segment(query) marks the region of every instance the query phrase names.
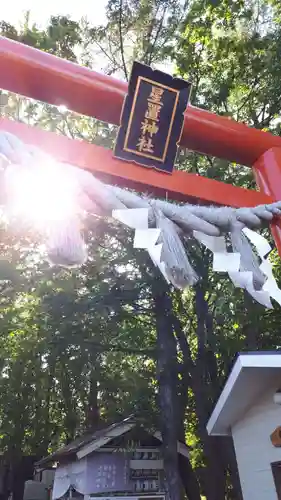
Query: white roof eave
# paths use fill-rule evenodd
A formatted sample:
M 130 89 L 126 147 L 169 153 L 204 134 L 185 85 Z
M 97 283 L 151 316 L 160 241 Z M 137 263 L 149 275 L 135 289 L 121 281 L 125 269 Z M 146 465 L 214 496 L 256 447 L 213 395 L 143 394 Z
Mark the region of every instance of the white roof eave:
M 276 378 L 277 384 L 276 371 L 280 371 L 280 383 L 281 381 L 281 352 L 266 352 L 241 354 L 236 361 L 212 413 L 207 424 L 207 431 L 209 435 L 216 436 L 230 435 L 232 426 L 242 416 L 261 393 L 265 391 Z

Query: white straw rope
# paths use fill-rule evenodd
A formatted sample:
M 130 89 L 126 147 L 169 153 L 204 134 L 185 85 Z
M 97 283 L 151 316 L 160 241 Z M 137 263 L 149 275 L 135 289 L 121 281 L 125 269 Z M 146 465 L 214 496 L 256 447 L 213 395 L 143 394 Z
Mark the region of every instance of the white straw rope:
M 69 164 L 56 163 L 55 167 L 76 185 L 76 194 L 81 209 L 89 213 L 113 217 L 135 229 L 135 248 L 145 248 L 168 282 L 181 289 L 196 283 L 198 278 L 187 256 L 184 244 L 186 238 L 194 238 L 214 253 L 214 270 L 227 272 L 235 285 L 247 289 L 256 300 L 270 308 L 270 295 L 280 302 L 272 292 L 272 286 L 279 290 L 268 267 L 267 255 L 261 253 L 259 245 L 264 243 L 264 238 L 257 240 L 252 230 L 271 222 L 274 216 L 281 216 L 281 202 L 249 208 L 213 207 L 205 207 L 188 204 L 180 205 L 160 200 L 148 198 L 118 187 L 102 183 L 89 172 Z M 0 134 L 0 163 L 8 192 L 9 192 L 9 173 L 17 171 L 15 167 L 40 168 L 46 172 L 50 164 L 54 164 L 54 159 L 39 149 L 24 143 L 17 137 L 3 130 Z M 82 264 L 85 259 L 85 247 L 78 223 L 69 221 L 64 228 L 60 227 L 60 235 L 52 234 L 51 243 L 47 244 L 50 259 L 57 264 L 68 266 Z M 227 248 L 224 237 L 229 233 L 232 251 Z M 254 254 L 251 244 L 255 246 L 259 257 Z M 50 204 L 52 199 L 50 194 Z

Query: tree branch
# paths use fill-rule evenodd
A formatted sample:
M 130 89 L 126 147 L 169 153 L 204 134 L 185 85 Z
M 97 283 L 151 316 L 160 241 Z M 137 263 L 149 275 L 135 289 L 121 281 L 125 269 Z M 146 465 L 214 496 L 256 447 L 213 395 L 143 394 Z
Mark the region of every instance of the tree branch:
M 120 46 L 121 56 L 123 67 L 124 72 L 126 80 L 128 81 L 128 75 L 125 61 L 124 52 L 124 48 L 122 30 L 122 16 L 123 0 L 120 0 L 119 13 L 119 28 Z
M 156 43 L 157 43 L 157 40 L 160 34 L 161 28 L 162 30 L 165 15 L 167 7 L 165 7 L 162 17 L 159 23 L 158 29 L 157 29 L 156 33 L 150 52 L 148 60 L 148 64 L 151 65 L 152 61 L 152 59 Z M 148 45 L 146 57 L 148 54 L 149 45 Z M 157 16 L 157 13 L 156 14 Z
M 146 356 L 156 358 L 156 349 L 140 349 L 128 347 L 124 347 L 112 344 L 103 344 L 99 343 L 94 340 L 90 339 L 84 339 L 81 341 L 69 339 L 68 346 L 73 345 L 81 346 L 87 344 L 91 345 L 96 351 L 101 352 L 106 352 L 106 351 L 110 352 L 114 351 L 119 352 L 123 352 L 129 354 L 133 354 Z M 58 344 L 60 341 L 60 339 L 56 339 L 49 343 L 52 344 Z

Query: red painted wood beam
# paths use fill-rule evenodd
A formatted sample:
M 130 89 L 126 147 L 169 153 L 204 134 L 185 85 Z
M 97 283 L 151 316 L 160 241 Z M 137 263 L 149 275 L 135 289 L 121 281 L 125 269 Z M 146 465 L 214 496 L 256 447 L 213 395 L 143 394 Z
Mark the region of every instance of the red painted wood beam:
M 206 203 L 213 203 L 235 207 L 250 206 L 266 203 L 271 203 L 273 200 L 271 196 L 255 191 L 244 189 L 193 174 L 180 171 L 175 171 L 170 175 L 150 169 L 141 168 L 135 164 L 115 159 L 112 155 L 112 151 L 99 146 L 82 141 L 75 140 L 17 122 L 2 118 L 0 122 L 0 130 L 8 131 L 16 135 L 27 144 L 36 145 L 59 161 L 69 163 L 90 171 L 107 182 L 136 189 L 160 196 L 167 196 L 171 199 L 179 201 L 195 201 L 199 199 Z
M 79 113 L 95 117 L 108 123 L 119 124 L 120 115 L 124 98 L 127 91 L 127 84 L 105 75 L 93 71 L 49 54 L 8 39 L 0 37 L 0 59 L 1 63 L 0 82 L 0 87 L 26 96 L 56 105 L 64 104 L 70 109 Z M 256 160 L 269 149 L 276 147 L 281 147 L 281 138 L 246 126 L 224 117 L 188 105 L 186 113 L 181 145 L 193 150 L 206 154 L 222 158 L 249 166 L 253 165 Z
M 262 193 L 270 196 L 275 200 L 281 200 L 281 148 L 273 148 L 264 153 L 253 166 L 253 170 L 256 181 Z M 280 258 L 281 256 L 281 218 L 277 217 L 271 227 L 271 231 L 277 247 Z

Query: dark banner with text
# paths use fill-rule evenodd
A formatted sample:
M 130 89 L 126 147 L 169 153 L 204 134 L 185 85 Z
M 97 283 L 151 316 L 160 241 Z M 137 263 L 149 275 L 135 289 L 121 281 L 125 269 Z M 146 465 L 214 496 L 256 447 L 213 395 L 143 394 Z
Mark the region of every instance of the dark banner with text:
M 132 161 L 144 166 L 155 168 L 168 173 L 172 172 L 183 127 L 184 115 L 190 96 L 191 84 L 181 79 L 174 78 L 167 74 L 157 70 L 153 70 L 148 66 L 135 62 L 133 67 L 129 84 L 128 94 L 124 102 L 119 130 L 114 152 L 116 157 L 128 161 Z

